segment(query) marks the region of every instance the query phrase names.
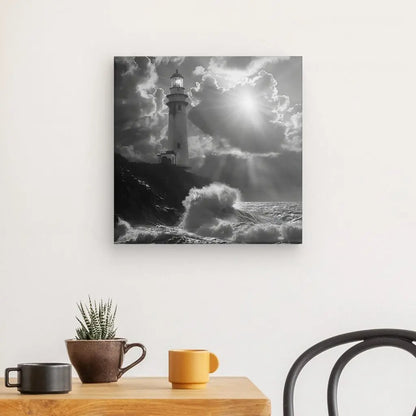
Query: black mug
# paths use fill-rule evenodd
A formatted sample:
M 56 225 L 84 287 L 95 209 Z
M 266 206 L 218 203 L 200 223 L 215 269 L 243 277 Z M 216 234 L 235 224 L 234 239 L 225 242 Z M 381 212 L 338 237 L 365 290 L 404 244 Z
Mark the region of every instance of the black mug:
M 23 394 L 36 394 L 67 393 L 71 391 L 72 385 L 72 368 L 70 364 L 64 363 L 26 363 L 10 368 L 6 368 L 5 373 L 5 383 L 6 387 L 16 387 Z M 9 378 L 11 372 L 17 372 L 17 383 L 11 383 Z

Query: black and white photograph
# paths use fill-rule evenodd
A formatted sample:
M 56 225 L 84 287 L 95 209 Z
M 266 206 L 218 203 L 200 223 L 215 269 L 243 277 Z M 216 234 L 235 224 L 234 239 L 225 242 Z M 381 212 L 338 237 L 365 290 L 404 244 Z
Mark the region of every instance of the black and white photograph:
M 145 57 L 120 57 L 114 59 L 114 242 L 120 244 L 180 244 L 280 243 L 302 244 L 302 58 L 298 56 L 254 57 L 244 56 L 214 57 Z

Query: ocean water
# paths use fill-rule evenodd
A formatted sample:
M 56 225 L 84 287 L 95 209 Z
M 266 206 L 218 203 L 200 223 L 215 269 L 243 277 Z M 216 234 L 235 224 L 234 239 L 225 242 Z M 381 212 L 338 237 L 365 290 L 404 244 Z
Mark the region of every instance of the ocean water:
M 177 226 L 155 225 L 146 225 L 134 227 L 120 218 L 117 226 L 120 237 L 116 243 L 151 243 L 208 244 L 253 243 L 302 243 L 302 204 L 298 202 L 241 202 L 239 194 L 232 193 L 233 188 L 229 188 L 225 186 L 215 188 L 211 185 L 208 193 L 197 189 L 194 194 L 190 194 L 184 202 L 185 212 Z

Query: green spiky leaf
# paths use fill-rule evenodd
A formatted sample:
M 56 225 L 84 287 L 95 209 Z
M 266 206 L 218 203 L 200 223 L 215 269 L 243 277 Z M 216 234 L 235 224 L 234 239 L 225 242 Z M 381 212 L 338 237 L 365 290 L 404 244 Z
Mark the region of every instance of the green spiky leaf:
M 116 333 L 115 324 L 115 319 L 117 310 L 117 306 L 113 309 L 113 304 L 111 299 L 109 299 L 105 302 L 101 299 L 98 303 L 96 300 L 92 301 L 90 295 L 88 298 L 88 302 L 84 304 L 78 302 L 77 306 L 81 316 L 80 318 L 76 317 L 80 327 L 76 329 L 76 339 L 83 340 L 90 340 L 111 339 L 115 338 Z

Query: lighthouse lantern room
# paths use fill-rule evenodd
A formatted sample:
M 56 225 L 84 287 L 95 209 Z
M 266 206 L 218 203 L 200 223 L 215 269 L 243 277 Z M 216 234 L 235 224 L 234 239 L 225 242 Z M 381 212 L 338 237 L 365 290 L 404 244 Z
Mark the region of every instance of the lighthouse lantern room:
M 183 88 L 183 78 L 181 74 L 180 75 L 177 69 L 176 71 L 171 77 L 171 88 L 176 88 L 174 87 Z

